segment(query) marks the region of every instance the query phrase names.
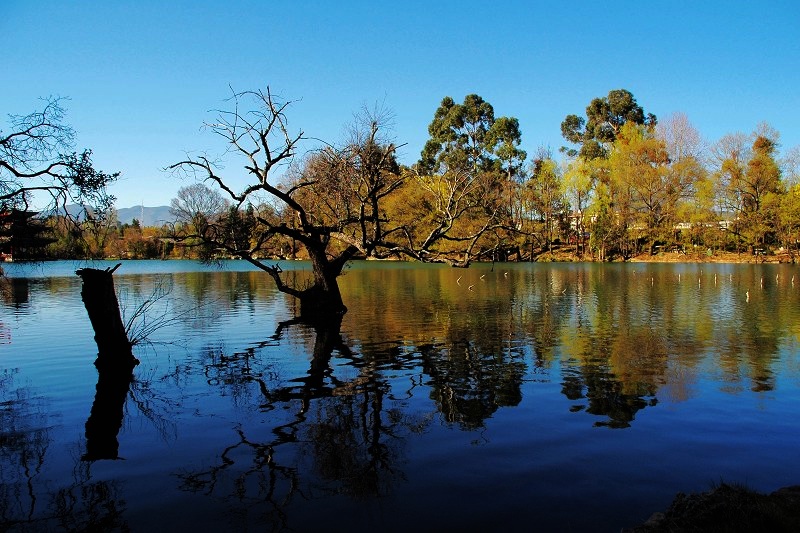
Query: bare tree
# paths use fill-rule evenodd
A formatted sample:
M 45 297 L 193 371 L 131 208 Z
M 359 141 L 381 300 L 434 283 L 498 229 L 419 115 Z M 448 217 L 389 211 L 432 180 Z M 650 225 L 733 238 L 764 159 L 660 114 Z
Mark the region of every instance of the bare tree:
M 656 127 L 656 136 L 665 142 L 671 161 L 680 161 L 692 158 L 702 165 L 705 161 L 708 147 L 698 130 L 693 126 L 686 115 L 681 112 L 676 112 L 658 123 Z
M 8 115 L 8 131 L 0 130 L 0 211 L 14 208 L 26 210 L 30 208 L 36 194 L 50 199 L 48 207 L 64 207 L 71 202 L 90 206 L 96 211 L 105 211 L 113 202 L 114 198 L 106 193 L 105 186 L 118 177 L 119 173 L 107 174 L 92 168 L 91 150 L 85 150 L 80 153 L 71 151 L 74 145 L 75 131 L 63 122 L 65 112 L 62 105 L 63 98 L 50 97 L 44 100 L 44 109 L 25 115 Z
M 379 200 L 394 189 L 391 181 L 385 181 L 383 173 L 393 170 L 395 146 L 380 144 L 380 124 L 375 120 L 367 135 L 340 149 L 329 146 L 300 160 L 296 157 L 304 137 L 303 131 L 290 132 L 285 112 L 291 102 L 281 100 L 268 89 L 234 93 L 231 99 L 233 109 L 219 111 L 217 121 L 205 125 L 227 142 L 228 152 L 243 159 L 247 183 L 241 190 L 234 190 L 230 176 L 223 176 L 218 163 L 205 156 L 189 157 L 170 166 L 174 170 L 192 175 L 214 185 L 232 204 L 227 213 L 209 226 L 200 236 L 208 244 L 226 253 L 246 260 L 271 276 L 280 291 L 298 298 L 301 304 L 301 317 L 314 320 L 326 319 L 346 313 L 337 280 L 347 262 L 358 255 L 368 255 L 375 252 L 385 232 L 380 225 L 379 207 L 373 210 L 369 201 Z M 287 282 L 279 265 L 266 263 L 260 257 L 274 238 L 288 238 L 304 247 L 312 266 L 313 280 L 306 286 L 294 286 Z M 280 166 L 289 167 L 288 178 L 283 184 L 273 174 Z M 240 106 L 252 102 L 255 108 L 246 112 Z M 251 206 L 266 203 L 270 208 L 256 210 Z
M 800 145 L 796 145 L 786 152 L 781 162 L 782 163 L 783 179 L 788 189 L 800 183 Z
M 196 183 L 180 188 L 177 193 L 177 197 L 171 200 L 170 213 L 177 221 L 189 225 L 196 231 L 201 228 L 205 222 L 221 215 L 229 207 L 228 203 L 218 191 L 210 189 L 202 183 Z

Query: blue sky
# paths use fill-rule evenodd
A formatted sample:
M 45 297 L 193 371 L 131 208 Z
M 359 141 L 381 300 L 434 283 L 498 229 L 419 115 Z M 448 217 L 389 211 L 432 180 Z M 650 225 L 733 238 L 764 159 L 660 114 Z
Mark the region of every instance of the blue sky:
M 591 99 L 618 88 L 630 89 L 644 109 L 662 118 L 681 111 L 711 143 L 727 133 L 752 131 L 764 120 L 781 132 L 781 150 L 800 145 L 800 1 L 641 2 L 433 1 L 381 2 L 351 1 L 277 2 L 49 1 L 1 0 L 0 25 L 4 48 L 0 65 L 1 115 L 28 113 L 40 106 L 37 98 L 52 95 L 69 96 L 67 121 L 77 130 L 79 147 L 92 148 L 97 168 L 122 172 L 122 180 L 112 188 L 118 207 L 167 205 L 183 182 L 160 170 L 183 157 L 187 151 L 220 151 L 222 147 L 199 126 L 215 117 L 208 111 L 224 107 L 231 90 L 270 89 L 295 102 L 288 112 L 290 127 L 332 142 L 342 139 L 345 126 L 362 106 L 379 102 L 393 111 L 395 141 L 405 143 L 400 161 L 413 164 L 427 138 L 427 127 L 444 95 L 461 102 L 466 94 L 477 93 L 494 106 L 496 116 L 517 116 L 528 153 L 543 145 L 556 150 L 563 145 L 559 124 L 568 113 L 582 114 Z M 235 174 L 239 169 L 232 163 L 225 171 Z

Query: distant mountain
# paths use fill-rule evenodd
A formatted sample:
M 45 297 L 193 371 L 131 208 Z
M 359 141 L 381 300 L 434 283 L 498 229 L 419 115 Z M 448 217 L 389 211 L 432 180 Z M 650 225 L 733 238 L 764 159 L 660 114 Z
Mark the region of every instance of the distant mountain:
M 139 220 L 141 226 L 160 226 L 166 223 L 174 220 L 174 218 L 170 213 L 168 206 L 147 207 L 139 206 L 134 206 L 127 208 L 117 208 L 117 215 L 119 222 L 123 224 L 131 224 L 134 218 Z
M 118 208 L 117 213 L 118 221 L 122 224 L 131 224 L 134 218 L 139 220 L 141 226 L 160 226 L 166 223 L 174 220 L 174 218 L 170 213 L 168 206 L 146 207 L 140 205 L 126 208 Z M 83 209 L 80 205 L 72 204 L 66 207 L 66 211 L 73 217 L 84 218 Z

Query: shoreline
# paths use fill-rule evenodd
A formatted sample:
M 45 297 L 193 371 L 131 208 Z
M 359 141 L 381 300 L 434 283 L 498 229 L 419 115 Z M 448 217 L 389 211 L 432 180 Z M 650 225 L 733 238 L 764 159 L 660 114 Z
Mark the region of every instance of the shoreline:
M 707 492 L 699 493 L 678 493 L 665 511 L 653 513 L 648 520 L 637 526 L 622 528 L 621 533 L 658 533 L 724 531 L 730 533 L 738 532 L 747 533 L 754 531 L 788 532 L 800 530 L 800 485 L 788 486 L 767 494 L 752 490 L 745 486 L 722 482 Z
M 699 252 L 688 253 L 676 252 L 659 252 L 655 254 L 643 253 L 633 256 L 626 260 L 616 258 L 610 261 L 599 261 L 588 255 L 578 256 L 571 250 L 555 249 L 551 252 L 544 252 L 527 261 L 519 261 L 515 260 L 503 261 L 475 260 L 471 264 L 494 263 L 610 263 L 678 263 L 692 264 L 713 263 L 736 264 L 796 264 L 800 259 L 785 252 L 765 255 L 755 255 L 750 253 L 716 252 L 710 255 Z M 28 259 L 15 261 L 6 259 L 0 263 L 0 270 L 3 264 L 26 263 L 38 263 L 63 260 L 68 261 L 159 261 L 184 260 L 200 261 L 196 258 L 176 257 L 156 258 L 106 257 L 89 259 L 73 258 L 62 258 Z M 396 258 L 379 259 L 369 258 L 357 258 L 352 261 L 404 262 L 413 263 L 418 261 L 412 259 Z M 286 258 L 263 258 L 267 261 L 303 261 L 308 259 L 302 258 L 291 259 Z M 240 260 L 240 258 L 229 257 L 220 260 Z
M 679 252 L 659 252 L 653 255 L 646 253 L 636 255 L 627 260 L 617 259 L 605 262 L 612 263 L 684 263 L 688 264 L 717 263 L 740 264 L 795 264 L 798 259 L 785 252 L 765 255 L 754 255 L 750 253 L 720 252 L 715 252 L 710 255 L 700 252 L 685 253 Z M 556 250 L 552 252 L 546 252 L 538 256 L 534 262 L 600 262 L 585 256 L 580 258 L 571 251 Z

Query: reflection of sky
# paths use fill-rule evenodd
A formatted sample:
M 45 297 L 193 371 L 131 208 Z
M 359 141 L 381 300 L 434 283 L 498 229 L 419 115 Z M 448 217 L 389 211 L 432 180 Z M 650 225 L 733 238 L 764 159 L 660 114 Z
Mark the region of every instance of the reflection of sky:
M 257 271 L 259 270 L 244 260 L 228 260 L 210 265 L 206 265 L 196 260 L 170 260 L 166 261 L 150 260 L 126 260 L 121 262 L 113 260 L 93 261 L 79 261 L 61 261 L 38 263 L 11 263 L 2 265 L 5 275 L 9 277 L 26 277 L 30 278 L 51 277 L 75 277 L 75 271 L 81 268 L 94 268 L 103 270 L 109 268 L 113 268 L 118 264 L 122 264 L 115 273 L 116 277 L 132 274 L 157 274 L 181 272 L 214 272 L 219 271 L 238 272 Z M 310 270 L 308 262 L 298 261 L 277 261 L 283 270 Z

